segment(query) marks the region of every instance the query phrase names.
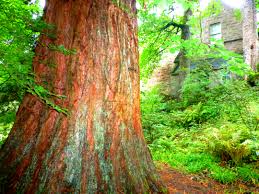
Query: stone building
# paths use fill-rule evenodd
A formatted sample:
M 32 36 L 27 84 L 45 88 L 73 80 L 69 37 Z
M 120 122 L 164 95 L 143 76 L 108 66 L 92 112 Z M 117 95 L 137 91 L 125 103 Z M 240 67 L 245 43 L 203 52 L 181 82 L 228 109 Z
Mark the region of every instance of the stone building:
M 213 15 L 203 20 L 202 25 L 202 39 L 204 43 L 210 43 L 212 38 L 218 39 L 222 39 L 226 48 L 232 51 L 240 54 L 244 54 L 245 58 L 248 51 L 249 53 L 254 52 L 256 56 L 253 63 L 256 63 L 256 58 L 259 62 L 259 50 L 258 37 L 256 23 L 256 14 L 255 7 L 253 4 L 253 0 L 244 0 L 244 3 L 241 9 L 239 10 L 233 8 L 221 1 L 222 7 L 222 11 L 217 15 Z M 251 60 L 246 60 L 247 64 L 251 64 Z M 241 12 L 239 16 L 239 12 Z
M 235 10 L 225 5 L 223 8 L 222 12 L 217 15 L 212 16 L 204 19 L 202 23 L 202 40 L 203 42 L 208 44 L 211 42 L 211 38 L 219 39 L 223 39 L 226 48 L 232 51 L 239 53 L 243 53 L 243 44 L 242 40 L 243 36 L 242 27 L 242 20 L 236 16 L 235 15 Z
M 246 10 L 249 14 L 246 13 L 246 17 L 244 17 L 244 7 L 238 10 L 235 9 L 222 2 L 222 10 L 219 14 L 210 16 L 210 17 L 204 19 L 202 23 L 202 40 L 204 43 L 211 44 L 212 39 L 222 39 L 226 48 L 234 52 L 245 55 L 244 51 L 248 50 L 251 53 L 250 51 L 255 51 L 257 56 L 257 61 L 259 61 L 259 48 L 257 31 L 256 26 L 252 26 L 255 24 L 256 17 L 254 13 L 252 13 L 253 10 Z M 163 62 L 159 68 L 155 69 L 151 78 L 149 81 L 149 85 L 155 85 L 159 84 L 162 88 L 161 92 L 167 96 L 176 97 L 180 90 L 179 85 L 179 77 L 177 73 L 172 73 L 177 65 L 171 61 L 177 61 L 175 59 L 176 55 L 167 62 Z M 216 82 L 219 78 L 216 72 L 219 70 L 216 68 L 213 74 L 212 79 Z M 254 0 L 245 0 L 243 1 L 250 2 Z M 247 62 L 249 65 L 249 56 Z M 214 64 L 211 65 L 214 67 Z M 218 66 L 218 64 L 215 65 Z

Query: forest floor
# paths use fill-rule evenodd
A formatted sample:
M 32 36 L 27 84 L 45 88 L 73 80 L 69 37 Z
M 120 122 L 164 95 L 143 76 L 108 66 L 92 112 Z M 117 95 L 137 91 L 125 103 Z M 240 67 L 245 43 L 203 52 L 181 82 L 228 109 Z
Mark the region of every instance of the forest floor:
M 165 164 L 158 164 L 158 168 L 160 175 L 164 182 L 168 187 L 169 191 L 170 194 L 235 194 L 253 194 L 259 194 L 259 188 L 254 185 L 246 185 L 242 183 L 238 183 L 238 182 L 234 184 L 225 185 L 211 179 L 205 177 L 205 175 L 189 174 L 185 174 L 176 170 L 171 168 L 169 165 Z

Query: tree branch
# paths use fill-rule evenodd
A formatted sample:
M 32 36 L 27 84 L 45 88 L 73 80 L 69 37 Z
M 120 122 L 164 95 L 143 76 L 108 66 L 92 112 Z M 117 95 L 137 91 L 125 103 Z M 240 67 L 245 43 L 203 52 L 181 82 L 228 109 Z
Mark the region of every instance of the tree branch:
M 173 28 L 178 28 L 178 30 L 181 29 L 181 30 L 186 26 L 184 24 L 180 24 L 173 21 L 170 22 L 163 27 L 162 26 L 161 31 L 166 29 L 170 27 L 171 26 L 175 27 Z

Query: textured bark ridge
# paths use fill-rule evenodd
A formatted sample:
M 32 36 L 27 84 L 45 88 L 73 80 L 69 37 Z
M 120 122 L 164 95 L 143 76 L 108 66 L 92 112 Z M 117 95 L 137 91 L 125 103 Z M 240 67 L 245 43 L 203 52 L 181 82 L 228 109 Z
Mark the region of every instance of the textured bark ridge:
M 121 0 L 117 1 L 105 0 L 48 0 L 44 17 L 46 22 L 55 26 L 55 38 L 46 36 L 47 30 L 41 38 L 41 42 L 36 49 L 36 56 L 33 64 L 37 82 L 46 87 L 55 94 L 68 96 L 64 99 L 54 99 L 55 103 L 70 110 L 68 117 L 47 106 L 36 97 L 30 94 L 26 95 L 18 111 L 16 121 L 8 139 L 0 153 L 0 180 L 1 192 L 9 193 L 159 193 L 163 191 L 162 183 L 158 179 L 154 166 L 144 140 L 140 119 L 139 84 L 139 75 L 137 37 L 137 26 L 135 4 L 135 0 Z M 51 45 L 63 45 L 69 49 L 76 49 L 77 54 L 68 56 L 47 47 Z

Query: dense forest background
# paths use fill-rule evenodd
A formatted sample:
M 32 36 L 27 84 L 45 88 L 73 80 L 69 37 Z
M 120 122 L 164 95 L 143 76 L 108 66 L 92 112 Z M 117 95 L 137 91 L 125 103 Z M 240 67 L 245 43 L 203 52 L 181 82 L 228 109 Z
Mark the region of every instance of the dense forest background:
M 200 1 L 176 0 L 151 0 L 147 1 L 141 0 L 138 3 L 139 41 L 141 84 L 141 98 L 142 126 L 148 146 L 155 161 L 166 163 L 182 172 L 193 173 L 212 178 L 222 183 L 227 184 L 241 182 L 258 186 L 259 176 L 259 132 L 258 128 L 259 122 L 259 105 L 258 70 L 253 70 L 244 60 L 243 55 L 226 50 L 221 39 L 213 40 L 213 44 L 207 44 L 203 42 L 201 37 L 202 29 L 202 19 L 219 14 L 222 10 L 221 4 L 216 1 L 212 1 L 205 7 L 201 9 Z M 40 34 L 49 31 L 48 36 L 55 38 L 55 26 L 42 22 L 43 11 L 38 1 L 1 0 L 0 7 L 0 111 L 0 145 L 4 144 L 15 119 L 16 112 L 25 93 L 30 93 L 37 96 L 44 102 L 57 111 L 65 114 L 69 114 L 66 109 L 57 105 L 52 101 L 52 97 L 65 98 L 49 91 L 41 85 L 36 85 L 32 68 L 33 57 L 36 44 L 42 44 L 38 40 Z M 165 94 L 163 84 L 150 84 L 155 70 L 167 63 L 174 64 L 176 56 L 179 60 L 180 69 L 179 73 L 182 78 L 178 84 L 179 90 L 173 94 Z M 49 45 L 49 48 L 67 55 L 74 55 L 76 51 L 67 49 L 62 45 Z M 224 59 L 224 63 L 216 73 L 209 59 Z M 237 7 L 235 11 L 237 20 L 242 20 L 242 11 Z M 55 67 L 54 63 L 48 60 L 46 65 Z

